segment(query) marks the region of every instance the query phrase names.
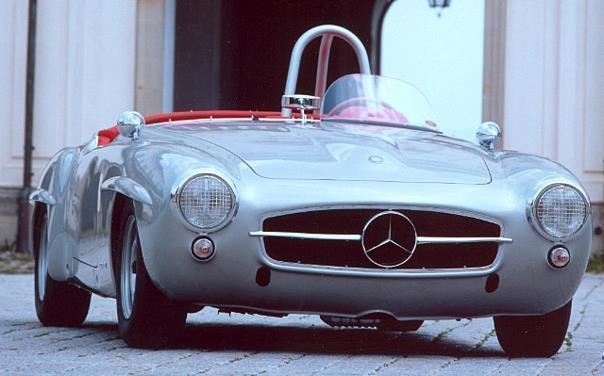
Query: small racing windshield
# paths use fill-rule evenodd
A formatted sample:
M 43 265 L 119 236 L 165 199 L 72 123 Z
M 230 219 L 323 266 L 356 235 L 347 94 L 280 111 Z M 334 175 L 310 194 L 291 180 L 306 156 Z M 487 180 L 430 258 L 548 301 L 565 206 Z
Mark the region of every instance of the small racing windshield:
M 414 86 L 404 81 L 386 77 L 361 74 L 350 74 L 337 79 L 326 91 L 321 105 L 321 119 L 355 122 L 379 123 L 395 125 L 423 127 L 435 129 L 436 125 L 429 102 L 423 94 Z

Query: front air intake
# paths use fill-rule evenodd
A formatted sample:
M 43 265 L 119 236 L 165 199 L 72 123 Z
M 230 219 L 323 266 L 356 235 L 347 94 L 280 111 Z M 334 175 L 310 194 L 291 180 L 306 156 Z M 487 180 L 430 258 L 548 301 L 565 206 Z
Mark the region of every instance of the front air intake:
M 275 261 L 296 264 L 334 267 L 379 269 L 383 267 L 374 263 L 367 257 L 359 240 L 309 239 L 282 237 L 263 237 L 264 248 L 268 257 Z M 280 215 L 265 219 L 263 226 L 263 232 L 319 234 L 361 234 L 368 221 L 385 211 L 378 209 L 336 209 L 309 211 Z M 392 269 L 456 269 L 486 267 L 493 263 L 497 255 L 499 243 L 494 241 L 478 241 L 462 243 L 454 241 L 450 242 L 426 243 L 418 242 L 412 256 L 404 263 Z M 429 238 L 499 238 L 502 230 L 498 224 L 470 216 L 433 211 L 411 210 L 397 210 L 413 223 L 418 239 Z

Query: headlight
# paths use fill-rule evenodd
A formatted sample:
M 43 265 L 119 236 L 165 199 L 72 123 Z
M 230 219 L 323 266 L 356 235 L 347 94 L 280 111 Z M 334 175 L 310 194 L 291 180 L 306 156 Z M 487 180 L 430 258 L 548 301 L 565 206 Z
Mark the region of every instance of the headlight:
M 208 174 L 201 174 L 188 179 L 178 190 L 176 196 L 176 203 L 180 212 L 187 223 L 199 229 L 208 230 L 215 230 L 225 224 L 232 216 L 235 205 L 235 196 L 231 187 L 222 179 L 214 175 Z
M 560 184 L 555 184 L 547 187 L 540 192 L 533 204 L 532 214 L 537 223 L 535 224 L 541 234 L 553 240 L 566 240 L 573 236 L 584 224 L 588 213 L 588 203 L 585 197 L 576 189 L 568 185 Z

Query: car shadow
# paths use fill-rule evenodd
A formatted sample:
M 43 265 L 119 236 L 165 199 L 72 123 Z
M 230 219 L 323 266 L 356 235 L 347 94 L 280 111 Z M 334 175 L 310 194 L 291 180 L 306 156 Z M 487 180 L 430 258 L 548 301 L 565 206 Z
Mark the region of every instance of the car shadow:
M 412 356 L 442 356 L 462 358 L 467 357 L 507 357 L 502 350 L 495 351 L 491 348 L 487 348 L 466 342 L 459 341 L 449 337 L 423 334 L 421 328 L 416 332 L 388 332 L 371 329 L 346 328 L 342 329 L 319 326 L 304 327 L 294 326 L 279 326 L 252 324 L 189 323 L 179 335 L 155 350 L 230 351 L 265 352 L 284 352 L 314 354 L 379 355 Z M 114 339 L 119 339 L 116 322 L 95 322 L 86 321 L 81 328 L 106 333 Z M 41 324 L 25 320 L 18 320 L 14 322 L 6 322 L 8 327 L 19 327 L 29 330 L 40 328 Z M 78 328 L 57 328 L 58 331 L 78 330 Z
M 422 355 L 461 357 L 505 357 L 503 350 L 495 351 L 468 343 L 460 342 L 450 338 L 429 336 L 421 333 L 421 328 L 416 332 L 384 332 L 371 329 L 340 329 L 325 327 L 267 326 L 259 325 L 192 324 L 191 324 L 189 323 L 178 340 L 168 346 L 172 349 L 202 349 L 208 351 L 290 352 L 312 354 L 347 354 L 415 356 Z

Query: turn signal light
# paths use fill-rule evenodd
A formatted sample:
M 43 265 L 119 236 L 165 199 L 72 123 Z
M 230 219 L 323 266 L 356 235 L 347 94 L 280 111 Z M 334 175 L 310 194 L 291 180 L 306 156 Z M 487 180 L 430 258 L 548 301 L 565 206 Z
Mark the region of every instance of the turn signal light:
M 215 249 L 212 240 L 206 237 L 202 237 L 196 239 L 193 243 L 191 248 L 193 257 L 198 260 L 203 261 L 207 261 L 213 257 Z
M 570 253 L 566 248 L 562 247 L 556 247 L 549 250 L 548 260 L 551 265 L 556 268 L 563 268 L 569 263 L 570 259 Z

